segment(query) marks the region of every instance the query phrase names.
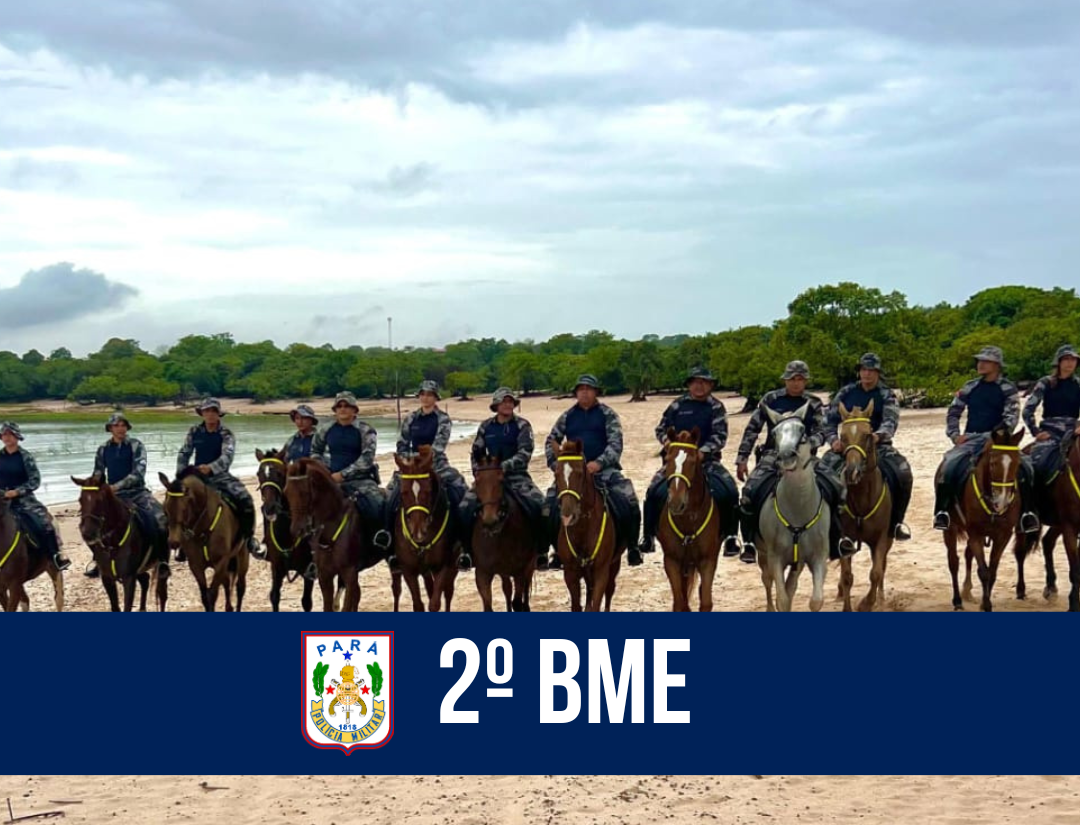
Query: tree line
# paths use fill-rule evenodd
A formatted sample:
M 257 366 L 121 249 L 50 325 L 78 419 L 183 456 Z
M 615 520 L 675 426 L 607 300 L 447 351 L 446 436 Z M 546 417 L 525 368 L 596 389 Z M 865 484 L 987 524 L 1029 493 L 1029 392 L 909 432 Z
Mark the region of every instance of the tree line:
M 635 397 L 680 387 L 688 367 L 705 364 L 718 376 L 720 385 L 755 400 L 778 383 L 785 362 L 797 357 L 810 363 L 813 388 L 831 391 L 852 379 L 857 358 L 870 349 L 884 357 L 889 384 L 934 406 L 948 403 L 956 389 L 972 375 L 972 353 L 990 343 L 1005 349 L 1008 377 L 1017 382 L 1033 381 L 1047 372 L 1056 347 L 1080 340 L 1080 300 L 1073 289 L 1005 286 L 980 291 L 959 307 L 943 303 L 930 307 L 910 305 L 905 295 L 845 282 L 808 289 L 789 304 L 787 317 L 767 326 L 755 325 L 704 335 L 647 336 L 630 342 L 596 329 L 583 334 L 562 333 L 542 342 L 469 339 L 441 349 L 291 345 L 282 349 L 271 342 L 237 343 L 229 333 L 186 336 L 172 346 L 149 354 L 135 340 L 112 338 L 96 353 L 80 359 L 63 347 L 48 354 L 0 352 L 0 404 L 59 398 L 82 403 L 163 404 L 210 395 L 256 399 L 327 397 L 347 388 L 363 398 L 376 399 L 414 391 L 422 379 L 435 379 L 451 394 L 462 396 L 491 391 L 503 384 L 525 393 L 568 391 L 582 371 L 596 374 L 608 393 L 631 393 Z

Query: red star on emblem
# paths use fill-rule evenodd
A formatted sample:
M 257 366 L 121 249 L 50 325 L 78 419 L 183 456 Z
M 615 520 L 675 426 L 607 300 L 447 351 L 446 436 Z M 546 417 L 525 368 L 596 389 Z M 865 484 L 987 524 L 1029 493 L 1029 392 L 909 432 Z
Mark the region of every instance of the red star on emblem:
M 331 687 L 326 689 L 327 696 L 328 695 L 333 695 L 334 693 L 334 688 Z
M 363 686 L 362 691 L 363 695 L 368 695 L 370 694 L 370 690 L 367 686 Z

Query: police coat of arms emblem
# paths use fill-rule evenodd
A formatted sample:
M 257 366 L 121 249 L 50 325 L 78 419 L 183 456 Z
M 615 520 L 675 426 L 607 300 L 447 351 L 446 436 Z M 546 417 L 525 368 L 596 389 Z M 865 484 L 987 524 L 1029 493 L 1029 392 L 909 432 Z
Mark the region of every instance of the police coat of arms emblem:
M 304 735 L 309 744 L 322 749 L 337 749 L 347 753 L 353 750 L 382 747 L 393 734 L 392 698 L 393 692 L 393 636 L 392 632 L 348 634 L 305 632 L 302 636 L 303 649 L 302 664 L 304 675 Z

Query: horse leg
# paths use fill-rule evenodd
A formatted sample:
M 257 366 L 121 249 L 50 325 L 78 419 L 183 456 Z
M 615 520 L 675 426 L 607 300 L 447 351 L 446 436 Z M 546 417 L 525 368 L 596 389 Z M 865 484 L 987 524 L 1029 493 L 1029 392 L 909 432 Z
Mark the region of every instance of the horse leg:
M 425 612 L 426 608 L 422 600 L 419 583 L 419 578 L 417 573 L 406 573 L 404 576 L 405 583 L 409 590 L 412 599 L 414 612 Z
M 1025 600 L 1026 596 L 1026 585 L 1024 567 L 1029 548 L 1033 547 L 1038 540 L 1037 534 L 1033 535 L 1029 537 L 1018 529 L 1013 547 L 1018 571 L 1018 578 L 1016 588 L 1016 598 L 1019 600 Z
M 272 557 L 271 566 L 272 581 L 269 597 L 272 612 L 279 612 L 282 585 L 285 577 L 285 562 L 278 556 Z
M 145 572 L 138 575 L 138 581 L 140 588 L 140 612 L 146 612 L 147 608 L 147 604 L 148 590 L 150 585 L 151 577 L 149 573 Z
M 303 582 L 302 600 L 301 598 L 302 610 L 305 612 L 310 612 L 313 607 L 313 600 L 312 598 L 314 582 L 304 577 Z
M 1061 530 L 1061 534 L 1065 548 L 1068 560 L 1070 580 L 1071 584 L 1068 601 L 1068 612 L 1080 612 L 1080 546 L 1078 546 L 1078 535 L 1076 529 L 1070 525 Z
M 699 603 L 699 612 L 712 612 L 714 607 L 713 602 L 713 585 L 718 562 L 716 557 L 710 556 L 702 561 L 700 572 Z
M 812 612 L 820 612 L 823 606 L 825 598 L 824 593 L 824 587 L 827 569 L 827 556 L 823 557 L 819 556 L 814 559 L 812 564 L 810 565 L 812 577 L 812 593 L 810 601 L 810 608 Z
M 439 612 L 442 610 L 443 594 L 447 583 L 446 578 L 448 571 L 448 567 L 444 565 L 434 576 L 434 585 L 433 592 L 429 595 L 428 612 Z
M 400 608 L 400 599 L 402 591 L 402 574 L 398 569 L 391 572 L 391 587 L 393 598 L 394 608 L 394 612 L 399 612 Z
M 209 601 L 209 591 L 206 574 L 206 567 L 200 554 L 193 551 L 186 554 L 190 569 L 194 577 L 199 588 L 200 594 L 204 609 L 209 613 L 213 608 Z
M 123 589 L 123 612 L 132 612 L 135 597 L 136 579 L 130 576 L 120 582 Z
M 483 607 L 483 612 L 493 612 L 492 595 L 492 574 L 488 571 L 477 568 L 475 578 L 478 594 L 481 600 Z M 507 613 L 511 610 L 510 601 L 508 597 L 507 602 Z M 507 581 L 504 576 L 503 581 L 504 592 L 505 592 Z
M 581 573 L 576 567 L 572 568 L 569 564 L 564 567 L 564 580 L 570 596 L 570 604 L 571 612 L 582 612 L 581 595 Z
M 611 612 L 611 605 L 616 589 L 617 578 L 621 568 L 621 555 L 616 555 L 612 561 L 609 570 L 608 582 L 605 593 L 605 612 Z
M 344 605 L 344 612 L 358 612 L 361 599 L 361 589 L 358 573 L 353 573 L 347 578 Z
M 985 545 L 983 537 L 974 538 L 969 536 L 968 551 L 973 557 L 976 565 L 977 574 L 982 587 L 982 597 L 980 603 L 981 610 L 989 612 L 993 609 L 990 601 L 990 589 L 992 585 L 989 565 L 986 558 Z M 991 559 L 998 553 L 996 541 L 991 550 Z
M 242 547 L 237 558 L 237 570 L 235 578 L 236 600 L 236 611 L 240 613 L 246 592 L 246 577 L 248 570 L 250 557 L 246 547 Z
M 771 569 L 770 573 L 776 592 L 776 604 L 778 612 L 790 612 L 792 608 L 791 601 L 786 580 L 784 567 L 781 561 L 776 554 L 770 554 L 769 564 Z
M 102 584 L 109 600 L 111 612 L 120 612 L 121 608 L 119 598 L 117 584 L 116 580 L 110 576 L 106 577 L 106 573 L 101 573 Z M 100 569 L 104 565 L 98 565 Z
M 968 602 L 974 602 L 972 578 L 971 576 L 972 568 L 972 564 L 975 557 L 972 545 L 973 540 L 969 533 L 968 542 L 965 549 L 965 562 L 966 572 L 962 592 L 964 600 Z M 980 547 L 982 547 L 980 536 Z
M 503 593 L 506 603 L 507 612 L 514 612 L 514 581 L 512 577 L 507 575 L 501 575 L 501 581 Z
M 446 612 L 451 612 L 452 601 L 455 593 L 456 580 L 458 571 L 455 557 L 445 569 L 446 575 L 444 582 L 444 586 L 445 608 Z
M 852 599 L 851 597 L 854 579 L 852 567 L 852 558 L 848 557 L 840 560 L 840 571 L 839 592 L 843 601 L 843 612 L 852 612 Z
M 14 612 L 20 608 L 25 612 L 29 612 L 29 600 L 26 591 L 22 582 L 16 580 L 12 585 L 9 592 L 8 609 L 9 612 Z
M 682 580 L 681 563 L 673 554 L 664 553 L 664 564 L 665 572 L 668 578 L 673 599 L 672 612 L 689 612 L 689 606 L 686 602 L 685 593 Z
M 602 605 L 603 599 L 606 594 L 610 571 L 610 561 L 605 563 L 593 564 L 591 586 L 588 602 L 586 606 L 586 612 L 599 612 Z
M 422 571 L 422 575 L 428 599 L 432 597 L 434 590 L 434 577 L 430 569 Z
M 772 574 L 772 568 L 767 559 L 759 550 L 758 557 L 758 563 L 760 571 L 762 583 L 765 589 L 767 601 L 766 608 L 766 612 L 775 612 L 776 608 L 773 595 L 774 591 L 774 582 Z
M 1055 542 L 1060 533 L 1057 527 L 1050 527 L 1042 539 L 1042 543 L 1046 572 L 1046 586 L 1043 594 L 1045 600 L 1049 601 L 1057 597 L 1058 592 L 1056 583 L 1057 579 L 1053 558 L 1053 550 Z
M 318 581 L 323 599 L 323 612 L 334 612 L 335 592 L 335 577 L 333 571 L 327 569 L 329 564 L 318 566 L 317 571 Z
M 788 569 L 786 579 L 784 579 L 786 595 L 789 602 L 788 610 L 793 609 L 792 605 L 797 591 L 798 581 L 806 562 L 801 561 Z
M 952 603 L 955 610 L 963 610 L 963 602 L 959 585 L 959 568 L 958 537 L 955 531 L 950 528 L 944 532 L 944 539 L 947 550 L 947 557 L 953 588 L 953 596 Z
M 870 573 L 870 587 L 868 593 L 859 603 L 857 608 L 859 612 L 873 612 L 879 594 L 883 589 L 885 562 L 889 547 L 889 538 L 887 532 L 882 532 L 879 536 L 878 541 L 871 547 L 871 555 L 872 565 Z
M 168 578 L 163 578 L 155 574 L 154 578 L 154 582 L 157 604 L 159 612 L 165 612 L 168 596 Z

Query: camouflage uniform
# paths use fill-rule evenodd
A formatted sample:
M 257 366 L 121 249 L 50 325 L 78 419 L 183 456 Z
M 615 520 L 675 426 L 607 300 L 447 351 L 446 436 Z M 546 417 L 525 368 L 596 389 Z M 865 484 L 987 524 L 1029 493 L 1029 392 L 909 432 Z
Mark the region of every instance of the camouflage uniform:
M 113 438 L 101 445 L 96 452 L 93 476 L 97 484 L 104 483 L 112 486 L 117 496 L 135 512 L 144 533 L 154 545 L 159 562 L 166 564 L 168 560 L 168 520 L 163 506 L 153 495 L 146 484 L 147 456 L 145 446 L 136 438 L 128 437 L 118 445 Z M 122 421 L 131 429 L 130 423 L 122 415 L 113 415 L 105 427 L 110 433 L 113 425 Z
M 298 417 L 311 419 L 313 429 L 306 434 L 298 430 L 289 437 L 282 450 L 282 456 L 287 463 L 292 463 L 311 456 L 319 421 L 312 409 L 306 405 L 301 405 L 290 412 L 290 418 L 295 422 Z
M 553 473 L 557 466 L 556 446 L 568 438 L 585 442 L 585 458 L 587 462 L 596 461 L 602 469 L 592 477 L 599 491 L 612 501 L 616 518 L 625 522 L 621 525 L 628 550 L 629 564 L 641 564 L 639 545 L 641 513 L 632 482 L 621 473 L 621 457 L 623 450 L 623 432 L 620 418 L 612 408 L 598 401 L 592 409 L 586 410 L 577 404 L 562 414 L 553 427 L 545 444 L 545 459 Z M 554 545 L 560 518 L 556 487 L 552 485 L 547 492 L 546 501 L 549 517 L 549 543 Z M 594 376 L 584 375 L 579 378 L 575 391 L 583 385 L 599 389 L 599 383 Z M 592 423 L 600 437 L 590 448 L 594 435 L 587 418 L 599 416 L 601 421 Z
M 368 535 L 375 537 L 385 523 L 385 492 L 380 485 L 379 467 L 375 460 L 377 449 L 377 431 L 357 418 L 349 425 L 341 425 L 335 421 L 320 428 L 312 439 L 311 456 L 321 461 L 333 473 L 342 474 L 341 490 L 355 502 L 365 524 Z M 337 395 L 335 407 L 344 402 L 358 410 L 356 399 L 350 392 Z M 379 535 L 378 547 L 389 548 L 389 535 Z M 359 434 L 351 436 L 339 432 L 354 428 Z
M 265 551 L 254 536 L 255 518 L 254 501 L 242 482 L 229 472 L 236 453 L 236 441 L 232 432 L 222 423 L 212 434 L 205 423 L 200 423 L 190 429 L 178 454 L 176 467 L 178 476 L 190 465 L 193 455 L 197 465 L 207 464 L 211 470 L 210 476 L 198 476 L 234 504 L 240 521 L 240 532 L 252 554 L 260 558 L 264 557 Z M 221 404 L 215 399 L 208 399 L 195 409 L 201 415 L 205 410 L 216 409 L 221 413 Z
M 895 448 L 892 443 L 900 423 L 900 408 L 892 389 L 880 381 L 873 390 L 865 391 L 859 381 L 845 386 L 832 399 L 827 413 L 826 430 L 826 447 L 839 439 L 838 431 L 841 423 L 840 404 L 849 410 L 859 407 L 864 410 L 873 402 L 872 428 L 879 439 L 876 450 L 878 463 L 890 488 L 893 504 L 890 524 L 894 529 L 903 525 L 911 498 L 914 480 L 910 464 Z M 845 460 L 843 454 L 830 451 L 823 457 L 822 462 L 839 475 Z M 879 357 L 868 352 L 860 361 L 859 367 L 881 371 L 883 366 Z M 905 528 L 899 538 L 910 538 Z
M 728 440 L 728 423 L 725 405 L 710 394 L 705 400 L 697 401 L 688 392 L 670 404 L 663 414 L 655 432 L 657 440 L 666 448 L 668 429 L 691 432 L 696 425 L 700 432 L 698 447 L 704 459 L 704 470 L 711 494 L 719 506 L 721 536 L 727 539 L 738 530 L 737 513 L 739 494 L 735 480 L 721 462 L 721 454 Z M 651 480 L 644 501 L 642 552 L 652 552 L 661 512 L 669 492 L 663 464 Z M 690 372 L 686 384 L 698 378 L 715 384 L 716 379 L 707 370 L 695 369 Z M 726 549 L 728 555 L 734 554 Z
M 944 455 L 940 476 L 936 483 L 934 527 L 941 530 L 947 529 L 950 521 L 949 511 L 954 503 L 960 487 L 965 481 L 993 432 L 1003 430 L 1010 434 L 1015 433 L 1020 419 L 1019 390 L 999 373 L 995 380 L 990 381 L 982 377 L 968 381 L 956 395 L 946 414 L 946 436 L 956 445 Z M 1033 526 L 1037 529 L 1037 520 L 1032 511 L 1034 499 L 1033 480 L 1033 468 L 1029 457 L 1021 455 L 1021 464 L 1018 477 L 1024 513 L 1021 519 L 1026 532 Z M 991 361 L 1004 369 L 1003 353 L 998 347 L 985 347 L 975 357 L 976 361 Z M 962 444 L 956 443 L 961 436 L 960 421 L 966 409 L 967 417 L 964 432 L 967 440 Z
M 18 446 L 12 454 L 4 447 L 0 447 L 0 495 L 10 490 L 17 491 L 17 497 L 5 501 L 18 521 L 26 523 L 30 530 L 32 542 L 43 550 L 61 571 L 70 567 L 70 562 L 62 553 L 60 535 L 50 513 L 33 493 L 41 487 L 41 476 L 36 461 L 31 453 Z M 24 438 L 18 425 L 13 422 L 5 422 L 0 427 L 2 433 L 10 432 L 21 442 Z
M 1032 451 L 1032 459 L 1038 481 L 1044 482 L 1052 477 L 1061 465 L 1063 443 L 1067 443 L 1069 436 L 1076 430 L 1080 413 L 1080 373 L 1076 372 L 1067 379 L 1060 379 L 1056 373 L 1042 378 L 1036 384 L 1023 408 L 1023 419 L 1033 437 L 1045 433 L 1051 437 L 1047 440 L 1037 442 Z M 1064 345 L 1055 354 L 1054 366 L 1056 370 L 1063 358 L 1069 357 L 1080 360 L 1080 356 L 1071 345 Z M 1036 424 L 1036 412 L 1040 406 L 1044 407 L 1041 423 Z
M 489 456 L 500 459 L 503 472 L 504 484 L 525 509 L 530 520 L 539 521 L 544 503 L 544 496 L 529 474 L 529 464 L 535 449 L 534 433 L 530 422 L 515 413 L 507 423 L 499 423 L 497 414 L 480 424 L 471 449 L 472 468 L 475 473 L 482 459 Z M 464 544 L 468 545 L 479 504 L 474 487 L 470 488 L 465 497 L 461 510 Z M 516 407 L 520 402 L 509 388 L 500 388 L 493 396 L 490 408 L 495 411 L 505 398 L 513 398 Z M 543 553 L 546 561 L 546 543 L 538 538 L 538 554 Z M 540 529 L 538 533 L 542 536 L 544 530 Z
M 778 461 L 775 450 L 773 425 L 765 409 L 782 414 L 796 411 L 809 404 L 805 422 L 806 432 L 811 451 L 814 455 L 825 444 L 826 434 L 824 406 L 815 395 L 790 396 L 785 388 L 768 392 L 762 399 L 747 425 L 737 456 L 737 464 L 747 464 L 752 451 L 757 457 L 756 465 L 743 487 L 740 510 L 744 547 L 743 561 L 754 561 L 758 524 L 758 508 L 772 491 L 778 478 Z M 814 459 L 814 468 L 820 487 L 832 510 L 831 527 L 831 554 L 835 559 L 841 549 L 848 554 L 856 549 L 847 539 L 841 536 L 839 524 L 839 509 L 846 497 L 846 490 L 838 474 L 822 461 Z M 780 379 L 787 380 L 796 376 L 809 377 L 809 369 L 804 361 L 791 361 Z M 765 444 L 755 451 L 755 445 L 763 427 L 767 430 Z

